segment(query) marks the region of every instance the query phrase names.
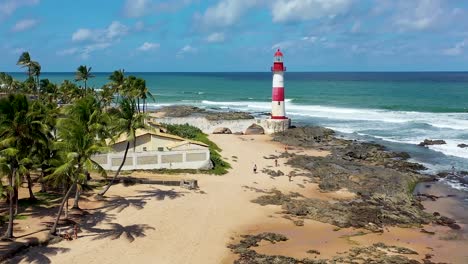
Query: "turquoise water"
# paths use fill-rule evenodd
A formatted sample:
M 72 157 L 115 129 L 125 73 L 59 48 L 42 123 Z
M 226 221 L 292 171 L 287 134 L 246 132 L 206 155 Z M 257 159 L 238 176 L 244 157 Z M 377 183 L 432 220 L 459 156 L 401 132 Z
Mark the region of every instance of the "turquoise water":
M 285 73 L 286 105 L 287 114 L 297 124 L 316 124 L 332 128 L 350 137 L 378 142 L 395 149 L 409 151 L 416 161 L 424 163 L 434 171 L 449 169 L 452 165 L 468 171 L 468 148 L 463 149 L 456 146 L 462 143 L 468 144 L 468 73 L 433 72 L 423 73 L 290 73 Z M 153 107 L 171 104 L 190 104 L 202 107 L 226 110 L 243 110 L 261 114 L 269 111 L 270 107 L 272 78 L 269 72 L 263 73 L 132 73 L 147 80 L 147 85 L 156 97 L 156 102 L 149 105 Z M 46 73 L 41 76 L 59 84 L 65 79 L 73 79 L 73 73 Z M 415 146 L 426 138 L 447 140 L 447 145 L 432 146 L 428 149 Z M 97 73 L 95 78 L 90 81 L 90 85 L 99 88 L 107 82 L 108 73 Z M 24 79 L 24 73 L 16 73 L 14 77 Z

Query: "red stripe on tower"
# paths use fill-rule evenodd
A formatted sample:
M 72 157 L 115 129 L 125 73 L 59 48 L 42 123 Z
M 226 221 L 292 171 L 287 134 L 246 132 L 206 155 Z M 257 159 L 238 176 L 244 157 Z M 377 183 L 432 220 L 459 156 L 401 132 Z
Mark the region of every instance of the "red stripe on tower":
M 273 101 L 284 101 L 285 97 L 284 96 L 284 88 L 282 87 L 273 87 L 272 100 Z

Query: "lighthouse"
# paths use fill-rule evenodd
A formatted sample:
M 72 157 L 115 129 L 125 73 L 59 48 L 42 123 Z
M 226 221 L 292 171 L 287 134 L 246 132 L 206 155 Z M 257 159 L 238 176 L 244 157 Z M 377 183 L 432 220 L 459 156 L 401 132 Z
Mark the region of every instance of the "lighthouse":
M 271 119 L 281 121 L 279 120 L 284 120 L 289 119 L 286 117 L 285 106 L 284 79 L 284 73 L 286 69 L 283 64 L 283 53 L 278 49 L 274 55 L 274 62 L 272 67 L 270 68 L 273 73 L 272 106 Z

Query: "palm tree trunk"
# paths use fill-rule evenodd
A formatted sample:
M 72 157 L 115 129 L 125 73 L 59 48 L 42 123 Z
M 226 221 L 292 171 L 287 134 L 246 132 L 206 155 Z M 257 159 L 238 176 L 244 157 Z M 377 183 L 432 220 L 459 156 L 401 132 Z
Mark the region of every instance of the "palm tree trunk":
M 64 197 L 58 211 L 55 221 L 50 231 L 51 236 L 52 235 L 56 235 L 56 231 L 58 223 L 60 219 L 61 214 L 65 205 L 65 203 L 68 199 L 70 195 L 72 190 L 77 184 L 75 183 L 71 185 Z
M 28 187 L 29 195 L 30 195 L 29 200 L 33 201 L 37 200 L 34 195 L 33 191 L 32 190 L 32 181 L 29 170 L 26 174 L 26 178 L 28 183 Z
M 14 215 L 15 217 L 18 213 L 18 196 L 19 198 L 18 191 L 18 185 L 15 184 L 14 188 L 13 186 L 14 194 L 14 198 L 15 206 Z
M 79 203 L 80 193 L 81 193 L 78 187 L 78 186 L 77 184 L 76 189 L 74 203 L 73 207 L 71 208 L 74 209 L 80 209 L 79 207 Z
M 10 239 L 13 238 L 13 230 L 14 210 L 14 193 L 15 183 L 14 176 L 16 173 L 16 169 L 13 169 L 12 172 L 10 179 L 10 183 L 9 183 L 11 190 L 10 188 L 9 197 L 9 220 L 7 229 L 4 235 L 4 238 Z
M 109 189 L 113 184 L 116 179 L 120 173 L 121 170 L 125 163 L 127 156 L 130 144 L 130 141 L 127 140 L 127 143 L 126 148 L 122 162 L 119 167 L 113 178 L 105 188 L 105 189 L 98 193 L 98 196 L 104 196 L 104 195 Z
M 44 181 L 44 176 L 45 176 L 43 171 L 42 170 L 41 174 L 39 182 L 40 181 L 41 188 L 40 192 L 43 193 L 47 192 L 46 191 L 46 187 Z
M 137 108 L 139 114 L 140 112 L 140 99 L 138 96 L 137 101 Z

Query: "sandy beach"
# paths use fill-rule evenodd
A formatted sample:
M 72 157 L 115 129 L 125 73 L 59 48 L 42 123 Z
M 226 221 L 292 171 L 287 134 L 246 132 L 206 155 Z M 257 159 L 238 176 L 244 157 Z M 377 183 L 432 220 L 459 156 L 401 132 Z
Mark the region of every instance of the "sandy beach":
M 264 192 L 273 189 L 283 192 L 297 192 L 306 197 L 327 200 L 344 200 L 353 198 L 354 194 L 344 190 L 327 193 L 320 191 L 316 183 L 311 183 L 307 177 L 295 176 L 290 183 L 287 176 L 271 177 L 261 171 L 265 168 L 278 169 L 287 175 L 295 169 L 284 164 L 287 159 L 279 159 L 279 166 L 275 168 L 273 159 L 263 158 L 284 152 L 284 145 L 271 141 L 270 136 L 209 135 L 211 139 L 223 149 L 222 154 L 232 165 L 230 172 L 224 176 L 198 175 L 182 175 L 173 177 L 197 179 L 200 187 L 198 191 L 191 191 L 178 187 L 144 184 L 129 186 L 119 184 L 111 188 L 106 197 L 106 201 L 82 203 L 91 215 L 87 217 L 89 226 L 83 225 L 78 240 L 60 242 L 46 247 L 35 247 L 12 259 L 10 263 L 220 263 L 230 263 L 237 258 L 226 246 L 239 240 L 239 235 L 272 232 L 288 235 L 289 241 L 273 244 L 262 242 L 256 251 L 265 254 L 277 254 L 300 258 L 315 257 L 305 252 L 311 249 L 319 251 L 319 258 L 330 258 L 357 246 L 368 246 L 378 242 L 384 242 L 390 245 L 407 247 L 420 253 L 407 257 L 421 261 L 427 253 L 434 255 L 432 261 L 456 263 L 466 263 L 468 255 L 463 249 L 468 245 L 466 240 L 445 238 L 451 231 L 445 227 L 425 226 L 427 230 L 436 231 L 436 235 L 423 234 L 417 229 L 387 228 L 383 234 L 363 234 L 352 228 L 338 229 L 332 225 L 306 219 L 303 226 L 298 226 L 281 215 L 281 207 L 273 205 L 261 206 L 250 201 Z M 329 152 L 310 149 L 290 148 L 289 152 L 325 157 Z M 253 173 L 254 163 L 259 168 L 258 174 Z M 297 174 L 302 173 L 295 168 Z

